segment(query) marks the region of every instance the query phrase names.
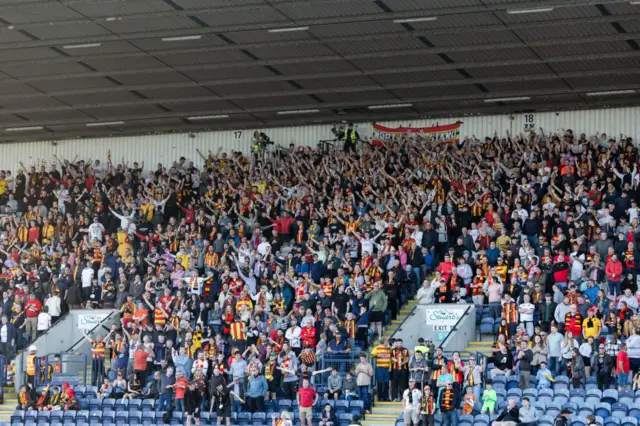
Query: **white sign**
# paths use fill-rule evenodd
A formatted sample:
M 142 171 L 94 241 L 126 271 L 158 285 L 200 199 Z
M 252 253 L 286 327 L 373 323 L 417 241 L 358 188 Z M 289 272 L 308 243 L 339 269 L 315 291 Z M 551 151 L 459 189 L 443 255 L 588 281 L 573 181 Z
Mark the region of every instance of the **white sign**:
M 89 313 L 85 314 L 78 314 L 78 329 L 81 330 L 90 331 L 101 323 L 108 315 L 107 313 Z
M 453 328 L 463 316 L 466 310 L 463 308 L 459 309 L 453 308 L 426 308 L 426 322 L 427 326 L 432 326 L 435 332 L 447 332 L 453 329 Z
M 536 118 L 534 113 L 527 113 L 523 115 L 523 133 L 527 134 L 535 130 L 536 124 Z

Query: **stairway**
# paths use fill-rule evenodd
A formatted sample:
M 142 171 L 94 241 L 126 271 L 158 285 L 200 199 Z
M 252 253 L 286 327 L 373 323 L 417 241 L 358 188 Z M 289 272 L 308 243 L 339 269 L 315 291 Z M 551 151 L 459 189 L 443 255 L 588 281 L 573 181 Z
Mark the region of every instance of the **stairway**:
M 4 403 L 0 407 L 0 423 L 5 422 L 10 422 L 11 416 L 18 404 L 17 395 L 14 388 L 14 365 L 15 361 L 12 361 L 7 367 L 7 383 L 3 387 Z
M 465 351 L 469 353 L 480 353 L 489 357 L 493 356 L 492 355 L 492 349 L 494 345 L 494 342 L 486 341 L 473 341 L 469 342 L 467 347 L 465 347 Z
M 401 402 L 377 402 L 371 414 L 367 415 L 365 420 L 361 422 L 363 426 L 369 426 L 395 425 L 397 418 L 403 411 Z
M 365 420 L 361 421 L 363 426 L 394 426 L 399 415 L 402 411 L 402 402 L 391 402 L 381 401 L 375 403 L 371 413 L 366 415 Z M 418 303 L 418 300 L 409 300 L 398 312 L 397 318 L 389 323 L 383 331 L 382 338 L 389 339 L 396 332 Z M 369 352 L 379 344 L 379 341 L 374 341 L 369 348 Z

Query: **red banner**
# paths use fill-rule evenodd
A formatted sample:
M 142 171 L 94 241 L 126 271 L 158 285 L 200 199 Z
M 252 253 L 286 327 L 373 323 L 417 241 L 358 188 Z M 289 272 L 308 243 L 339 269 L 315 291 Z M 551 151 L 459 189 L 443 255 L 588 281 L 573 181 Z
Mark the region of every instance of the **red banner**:
M 451 124 L 432 127 L 415 128 L 411 127 L 390 128 L 377 124 L 373 124 L 373 129 L 371 143 L 375 146 L 383 146 L 387 143 L 401 140 L 402 136 L 406 135 L 415 142 L 422 141 L 449 143 L 459 143 L 460 139 L 460 129 L 462 122 Z

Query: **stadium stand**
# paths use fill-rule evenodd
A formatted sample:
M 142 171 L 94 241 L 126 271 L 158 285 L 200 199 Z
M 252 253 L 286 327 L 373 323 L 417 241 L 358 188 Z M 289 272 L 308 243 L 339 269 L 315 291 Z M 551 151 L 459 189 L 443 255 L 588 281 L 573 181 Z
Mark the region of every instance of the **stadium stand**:
M 603 135 L 539 134 L 465 139 L 456 145 L 404 139 L 383 147 L 363 146 L 356 154 L 346 129 L 343 150 L 320 152 L 297 150 L 282 153 L 278 169 L 257 155 L 208 153 L 198 165 L 183 158 L 150 171 L 141 163 L 60 159 L 55 164 L 28 163 L 15 174 L 0 170 L 2 194 L 3 317 L 0 329 L 0 352 L 9 359 L 24 350 L 26 383 L 17 395 L 17 408 L 9 420 L 11 425 L 148 425 L 215 424 L 222 420 L 243 426 L 319 423 L 346 426 L 367 417 L 374 404 L 395 403 L 402 416 L 390 415 L 400 423 L 486 424 L 511 421 L 545 425 L 574 416 L 573 423 L 627 424 L 637 424 L 640 351 L 636 273 L 638 214 L 638 152 L 630 139 L 614 140 Z M 386 338 L 415 298 L 423 303 L 475 303 L 479 333 L 494 337 L 489 356 L 448 354 L 424 341 L 414 349 Z M 70 309 L 107 308 L 122 313 L 121 321 L 107 333 L 84 336 L 91 342 L 91 384 L 57 383 L 62 360 L 31 343 Z

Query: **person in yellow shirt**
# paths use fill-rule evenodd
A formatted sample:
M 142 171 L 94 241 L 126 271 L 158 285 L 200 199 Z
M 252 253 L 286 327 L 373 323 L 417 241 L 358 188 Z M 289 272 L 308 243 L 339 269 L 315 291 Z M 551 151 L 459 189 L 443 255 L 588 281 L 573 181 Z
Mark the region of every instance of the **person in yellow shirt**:
M 501 234 L 496 240 L 496 244 L 499 249 L 504 252 L 504 251 L 508 250 L 511 245 L 512 239 L 507 235 L 507 231 L 505 227 L 501 229 Z
M 582 327 L 582 331 L 584 339 L 586 340 L 590 337 L 596 339 L 599 337 L 602 326 L 600 321 L 595 315 L 595 309 L 592 308 L 588 310 L 588 316 L 583 320 Z

